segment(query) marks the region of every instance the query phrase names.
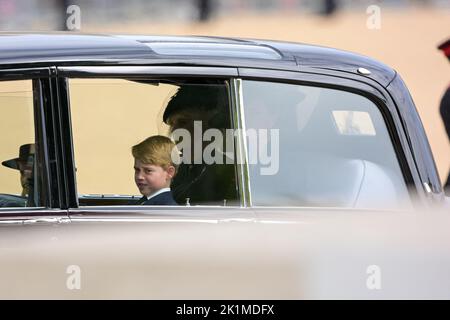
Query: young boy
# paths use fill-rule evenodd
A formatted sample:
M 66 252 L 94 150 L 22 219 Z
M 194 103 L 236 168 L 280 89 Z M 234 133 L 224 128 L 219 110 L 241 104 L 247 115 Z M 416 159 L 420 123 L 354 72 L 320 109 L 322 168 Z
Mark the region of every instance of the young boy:
M 144 196 L 135 204 L 140 205 L 177 205 L 171 193 L 170 186 L 172 180 L 176 173 L 176 166 L 172 158 L 172 151 L 175 145 L 168 137 L 156 135 L 150 137 L 138 144 L 132 147 L 132 153 L 134 160 L 135 182 L 140 192 Z

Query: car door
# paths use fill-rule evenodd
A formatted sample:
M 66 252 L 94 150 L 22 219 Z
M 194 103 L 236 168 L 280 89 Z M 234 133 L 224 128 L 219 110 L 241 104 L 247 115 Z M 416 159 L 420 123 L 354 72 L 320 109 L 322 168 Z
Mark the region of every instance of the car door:
M 194 222 L 251 221 L 254 216 L 247 207 L 243 180 L 244 163 L 235 159 L 229 163 L 218 164 L 219 169 L 209 176 L 209 165 L 205 174 L 201 169 L 199 175 L 208 175 L 207 186 L 203 186 L 195 177 L 182 188 L 192 191 L 189 196 L 183 195 L 178 198 L 179 206 L 152 206 L 134 205 L 142 196 L 135 184 L 133 177 L 133 157 L 131 153 L 131 147 L 151 135 L 168 135 L 167 124 L 162 121 L 165 106 L 181 87 L 215 88 L 224 89 L 227 102 L 221 112 L 215 114 L 208 119 L 208 124 L 223 121 L 227 123 L 222 129 L 235 130 L 240 124 L 235 106 L 236 96 L 235 80 L 237 76 L 237 68 L 215 67 L 187 67 L 159 66 L 107 67 L 101 66 L 71 67 L 58 67 L 58 83 L 65 95 L 60 94 L 60 103 L 63 109 L 67 110 L 65 121 L 72 124 L 65 129 L 64 135 L 71 138 L 72 146 L 65 154 L 65 163 L 73 165 L 73 169 L 66 172 L 72 186 L 69 190 L 69 212 L 72 222 L 103 221 Z M 233 175 L 229 189 L 235 195 L 221 195 L 223 182 L 215 176 L 216 172 L 231 171 L 223 168 L 231 168 Z M 229 141 L 233 152 L 243 146 L 238 136 L 231 136 Z M 201 201 L 200 196 L 206 193 L 210 196 L 210 201 Z M 226 120 L 220 119 L 220 115 L 226 115 Z
M 57 95 L 55 83 L 50 77 L 51 68 L 26 68 L 4 69 L 0 70 L 0 108 L 2 123 L 0 127 L 1 135 L 1 158 L 2 164 L 0 168 L 1 179 L 0 202 L 0 224 L 57 224 L 69 221 L 65 203 L 64 180 L 62 174 L 64 170 L 61 161 L 62 151 L 58 134 L 60 125 L 59 110 L 55 100 Z

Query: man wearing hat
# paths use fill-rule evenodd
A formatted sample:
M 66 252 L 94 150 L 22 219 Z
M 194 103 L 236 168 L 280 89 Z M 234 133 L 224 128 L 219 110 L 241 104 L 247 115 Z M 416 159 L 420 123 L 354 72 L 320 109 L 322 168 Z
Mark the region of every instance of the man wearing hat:
M 450 86 L 449 86 L 443 96 L 441 100 L 440 107 L 440 113 L 443 120 L 446 131 L 450 140 Z M 450 39 L 438 46 L 438 49 L 443 51 L 449 61 L 450 61 Z M 450 172 L 444 187 L 446 193 L 450 194 Z
M 35 145 L 33 144 L 25 144 L 20 146 L 19 153 L 19 157 L 1 162 L 3 166 L 20 171 L 20 178 L 22 189 L 21 196 L 26 197 L 28 196 L 33 179 L 32 175 L 33 163 L 34 165 Z
M 231 126 L 230 122 L 227 90 L 224 84 L 214 84 L 210 85 L 200 84 L 187 84 L 181 86 L 168 103 L 163 115 L 163 121 L 170 126 L 171 133 L 178 129 L 185 129 L 191 135 L 191 151 L 201 146 L 201 156 L 205 147 L 205 143 L 201 137 L 195 135 L 194 129 L 196 120 L 202 124 L 202 137 L 205 130 L 214 128 L 223 131 Z M 175 201 L 181 205 L 200 204 L 213 204 L 217 205 L 230 204 L 238 199 L 235 176 L 235 166 L 223 160 L 223 164 L 206 164 L 204 159 L 196 159 L 196 152 L 191 152 L 191 157 L 185 156 L 178 168 L 177 174 L 172 181 L 171 188 Z

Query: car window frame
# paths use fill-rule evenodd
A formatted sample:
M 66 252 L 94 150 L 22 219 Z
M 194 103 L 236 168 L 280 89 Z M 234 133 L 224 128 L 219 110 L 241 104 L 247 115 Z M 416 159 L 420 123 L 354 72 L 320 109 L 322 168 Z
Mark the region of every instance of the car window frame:
M 33 98 L 33 105 L 35 140 L 40 143 L 40 151 L 38 154 L 42 172 L 40 172 L 42 179 L 40 190 L 42 197 L 40 201 L 41 206 L 35 207 L 22 207 L 0 208 L 0 224 L 18 224 L 37 223 L 42 222 L 49 223 L 66 221 L 68 218 L 68 212 L 63 208 L 59 194 L 61 189 L 62 180 L 60 176 L 61 170 L 59 167 L 60 160 L 55 151 L 58 147 L 58 130 L 55 130 L 55 114 L 58 113 L 58 107 L 54 98 L 55 88 L 52 82 L 52 71 L 51 67 L 38 67 L 34 68 L 27 67 L 23 68 L 5 69 L 0 70 L 0 81 L 28 80 L 32 82 Z
M 262 69 L 256 68 L 238 67 L 239 77 L 236 81 L 250 80 L 282 83 L 327 88 L 339 90 L 359 95 L 368 99 L 376 105 L 384 120 L 403 176 L 414 207 L 428 206 L 430 202 L 422 185 L 418 169 L 402 122 L 397 107 L 387 91 L 384 87 L 372 79 L 354 74 L 332 70 L 303 67 L 301 71 L 293 71 Z M 245 118 L 242 96 L 238 100 L 240 110 Z M 284 208 L 282 207 L 272 206 L 271 208 Z M 251 207 L 251 193 L 249 200 Z M 240 91 L 238 95 L 243 95 Z M 248 173 L 248 165 L 246 169 Z M 247 188 L 250 188 L 249 183 Z
M 239 216 L 243 216 L 243 211 L 239 210 L 247 208 L 244 187 L 240 179 L 245 165 L 240 163 L 236 164 L 237 174 L 236 180 L 240 199 L 240 206 L 232 206 L 228 207 L 207 205 L 185 206 L 119 206 L 92 206 L 80 207 L 78 201 L 78 195 L 76 187 L 76 178 L 72 129 L 70 102 L 70 94 L 68 86 L 68 79 L 75 78 L 79 79 L 86 78 L 148 79 L 157 78 L 172 78 L 221 79 L 228 80 L 230 84 L 230 104 L 232 117 L 232 127 L 239 124 L 235 102 L 237 91 L 234 86 L 238 73 L 236 67 L 168 66 L 62 66 L 57 68 L 59 87 L 64 88 L 63 92 L 59 97 L 59 102 L 63 110 L 65 121 L 70 124 L 64 130 L 64 135 L 70 143 L 67 147 L 65 154 L 65 161 L 68 165 L 67 182 L 71 185 L 68 189 L 69 195 L 68 208 L 70 217 L 78 217 L 78 220 L 89 217 L 97 220 L 99 216 L 104 217 L 110 214 L 116 217 L 131 217 L 140 218 L 144 214 L 149 217 L 149 214 L 156 215 L 160 212 L 187 210 L 185 212 L 195 212 L 201 216 L 209 216 L 209 212 L 218 210 L 219 212 L 232 210 L 240 212 Z M 235 149 L 241 149 L 240 139 L 235 139 Z

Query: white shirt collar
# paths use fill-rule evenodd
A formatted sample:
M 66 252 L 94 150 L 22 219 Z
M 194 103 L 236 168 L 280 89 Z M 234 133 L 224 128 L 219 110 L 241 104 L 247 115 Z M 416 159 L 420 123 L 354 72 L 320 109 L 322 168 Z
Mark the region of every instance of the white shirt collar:
M 148 196 L 147 195 L 147 200 L 149 200 L 154 197 L 162 193 L 167 192 L 172 190 L 168 187 L 167 188 L 163 188 L 159 190 Z

